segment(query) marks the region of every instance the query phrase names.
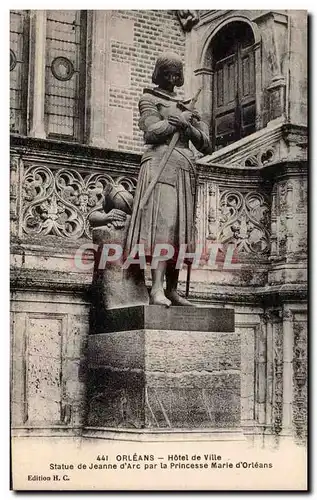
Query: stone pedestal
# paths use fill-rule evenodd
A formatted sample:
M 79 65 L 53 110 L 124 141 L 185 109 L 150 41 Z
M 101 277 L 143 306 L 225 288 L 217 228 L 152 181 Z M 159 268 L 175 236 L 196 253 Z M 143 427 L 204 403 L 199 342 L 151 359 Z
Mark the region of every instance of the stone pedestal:
M 161 306 L 140 306 L 109 311 L 109 316 L 104 333 L 89 335 L 88 352 L 89 374 L 87 427 L 104 427 L 144 429 L 231 429 L 239 427 L 241 399 L 240 394 L 240 336 L 234 332 L 234 309 L 215 308 L 172 307 L 168 309 Z

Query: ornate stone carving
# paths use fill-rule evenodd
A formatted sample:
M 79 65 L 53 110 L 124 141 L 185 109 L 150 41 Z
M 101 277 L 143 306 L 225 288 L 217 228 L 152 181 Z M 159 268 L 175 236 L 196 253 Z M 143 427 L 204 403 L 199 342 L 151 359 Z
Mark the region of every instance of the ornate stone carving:
M 284 182 L 277 187 L 277 246 L 279 256 L 286 254 L 287 230 L 286 220 L 287 204 L 287 194 L 286 183 Z
M 208 222 L 207 229 L 208 227 L 207 236 L 207 240 L 217 240 L 217 192 L 216 185 L 213 183 L 209 185 L 208 191 L 209 199 L 208 201 L 209 205 L 207 218 Z
M 280 310 L 266 310 L 262 315 L 263 321 L 265 324 L 272 323 L 279 323 L 282 317 L 282 311 Z
M 15 220 L 17 217 L 17 203 L 18 189 L 19 161 L 19 157 L 17 156 L 11 156 L 10 159 L 10 217 Z
M 293 367 L 294 371 L 293 373 L 294 391 L 293 414 L 293 418 L 295 429 L 296 437 L 300 439 L 305 439 L 306 435 L 307 409 L 307 340 L 306 323 L 304 322 L 295 321 L 293 326 L 294 334 L 294 352 Z
M 225 190 L 220 194 L 219 205 L 219 225 L 218 242 L 225 244 L 230 243 L 234 243 L 238 251 L 243 253 L 266 254 L 269 250 L 269 222 L 268 218 L 269 214 L 269 205 L 267 199 L 263 194 L 253 191 L 246 193 L 242 193 L 235 190 Z
M 273 194 L 272 206 L 274 206 L 274 212 L 272 209 L 272 230 L 274 229 L 275 233 L 274 237 L 276 238 L 276 254 L 281 257 L 282 256 L 293 251 L 293 234 L 294 224 L 293 219 L 295 211 L 294 208 L 294 186 L 292 181 L 285 181 L 275 186 L 274 185 Z M 271 245 L 273 249 L 274 240 Z
M 273 407 L 273 432 L 277 435 L 281 432 L 282 428 L 283 402 L 283 345 L 282 324 L 277 322 L 274 329 L 274 384 Z
M 239 163 L 241 166 L 250 167 L 255 167 L 257 168 L 262 166 L 267 165 L 275 160 L 276 154 L 275 148 L 272 145 L 271 147 L 262 149 L 258 152 L 250 155 L 245 158 Z
M 299 213 L 306 213 L 307 211 L 307 183 L 304 179 L 300 179 L 298 183 L 298 190 L 297 201 L 296 212 Z
M 277 237 L 278 239 L 277 232 L 277 187 L 275 183 L 272 190 L 271 219 L 271 257 L 275 257 L 277 254 Z
M 186 31 L 191 31 L 191 30 L 199 21 L 199 15 L 197 11 L 193 10 L 177 10 L 176 13 L 181 25 L 185 32 Z
M 258 168 L 268 165 L 276 161 L 278 157 L 277 152 L 276 143 L 268 147 L 267 145 L 261 148 L 255 148 L 241 156 L 231 161 L 226 158 L 217 160 L 217 163 L 229 165 L 233 167 L 237 167 Z M 250 146 L 248 149 L 250 150 Z
M 66 238 L 92 237 L 88 220 L 91 213 L 102 208 L 102 195 L 106 184 L 111 183 L 121 184 L 132 193 L 134 191 L 136 180 L 121 176 L 115 179 L 106 174 L 94 173 L 85 175 L 73 169 L 64 169 L 52 170 L 45 166 L 30 166 L 24 175 L 23 187 L 22 230 L 28 235 L 51 234 Z
M 201 196 L 198 195 L 197 198 L 196 206 L 195 221 L 195 226 L 196 234 L 200 234 L 199 233 L 201 217 Z

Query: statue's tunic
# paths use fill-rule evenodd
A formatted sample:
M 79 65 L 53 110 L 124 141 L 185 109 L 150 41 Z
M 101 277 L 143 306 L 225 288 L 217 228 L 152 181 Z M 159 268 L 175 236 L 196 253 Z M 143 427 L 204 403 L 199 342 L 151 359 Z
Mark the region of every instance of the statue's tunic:
M 193 215 L 194 207 L 195 175 L 194 154 L 189 148 L 190 133 L 180 131 L 180 138 L 169 159 L 167 164 L 142 212 L 140 208 L 140 203 L 148 186 L 159 167 L 160 162 L 176 130 L 167 120 L 168 116 L 180 114 L 182 110 L 178 105 L 181 101 L 159 89 L 145 89 L 144 93 L 139 102 L 140 117 L 139 126 L 144 133 L 144 138 L 147 148 L 142 158 L 140 171 L 134 199 L 133 211 L 127 239 L 126 249 L 129 253 L 136 244 L 143 244 L 147 258 L 152 255 L 155 244 L 160 243 L 173 245 L 175 250 L 175 256 L 181 244 L 187 244 L 187 252 L 194 252 L 194 226 Z M 192 125 L 200 131 L 198 145 L 196 140 L 195 147 L 202 151 L 209 146 L 208 127 L 202 122 L 195 119 Z

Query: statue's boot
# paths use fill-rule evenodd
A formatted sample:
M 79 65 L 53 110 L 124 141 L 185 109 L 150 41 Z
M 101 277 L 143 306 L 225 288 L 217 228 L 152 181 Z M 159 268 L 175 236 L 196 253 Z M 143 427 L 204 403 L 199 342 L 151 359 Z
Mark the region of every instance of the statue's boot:
M 150 304 L 153 305 L 161 305 L 166 307 L 170 307 L 171 303 L 171 301 L 164 295 L 164 291 L 160 289 L 153 292 L 151 290 L 150 297 Z
M 194 307 L 196 306 L 186 299 L 180 296 L 176 291 L 177 290 L 173 290 L 171 291 L 166 291 L 166 297 L 171 301 L 172 305 L 179 306 L 190 306 Z

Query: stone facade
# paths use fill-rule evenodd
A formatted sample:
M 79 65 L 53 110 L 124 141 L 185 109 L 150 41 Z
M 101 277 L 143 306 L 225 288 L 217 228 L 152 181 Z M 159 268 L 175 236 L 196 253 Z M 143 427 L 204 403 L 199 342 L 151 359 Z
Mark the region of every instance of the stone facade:
M 47 136 L 44 124 L 43 66 L 46 19 L 42 11 L 32 11 L 30 18 L 30 47 L 37 55 L 29 61 L 29 101 L 26 134 L 11 134 L 11 185 L 10 189 L 12 326 L 12 423 L 15 434 L 81 434 L 86 422 L 87 337 L 89 329 L 90 288 L 92 276 L 91 257 L 87 258 L 87 269 L 77 269 L 73 257 L 80 244 L 92 241 L 87 217 L 101 206 L 105 183 L 117 181 L 133 193 L 137 179 L 142 141 L 138 126 L 137 102 L 144 86 L 149 86 L 154 59 L 163 49 L 179 53 L 185 61 L 185 95 L 192 95 L 201 84 L 203 91 L 197 107 L 208 124 L 212 121 L 214 74 L 210 54 L 214 38 L 227 23 L 247 23 L 254 36 L 256 131 L 206 156 L 197 158 L 199 177 L 196 223 L 198 240 L 204 243 L 234 244 L 238 252 L 240 268 L 224 270 L 220 262 L 215 269 L 202 268 L 192 272 L 190 296 L 200 306 L 235 307 L 234 350 L 231 344 L 226 350 L 229 364 L 239 367 L 239 384 L 235 388 L 235 405 L 239 405 L 241 418 L 236 424 L 249 436 L 261 435 L 271 442 L 290 435 L 302 443 L 306 435 L 307 383 L 307 182 L 306 13 L 301 11 L 198 11 L 191 29 L 186 29 L 174 11 L 88 11 L 86 126 L 85 140 L 81 144 Z M 185 272 L 179 290 L 185 290 Z

